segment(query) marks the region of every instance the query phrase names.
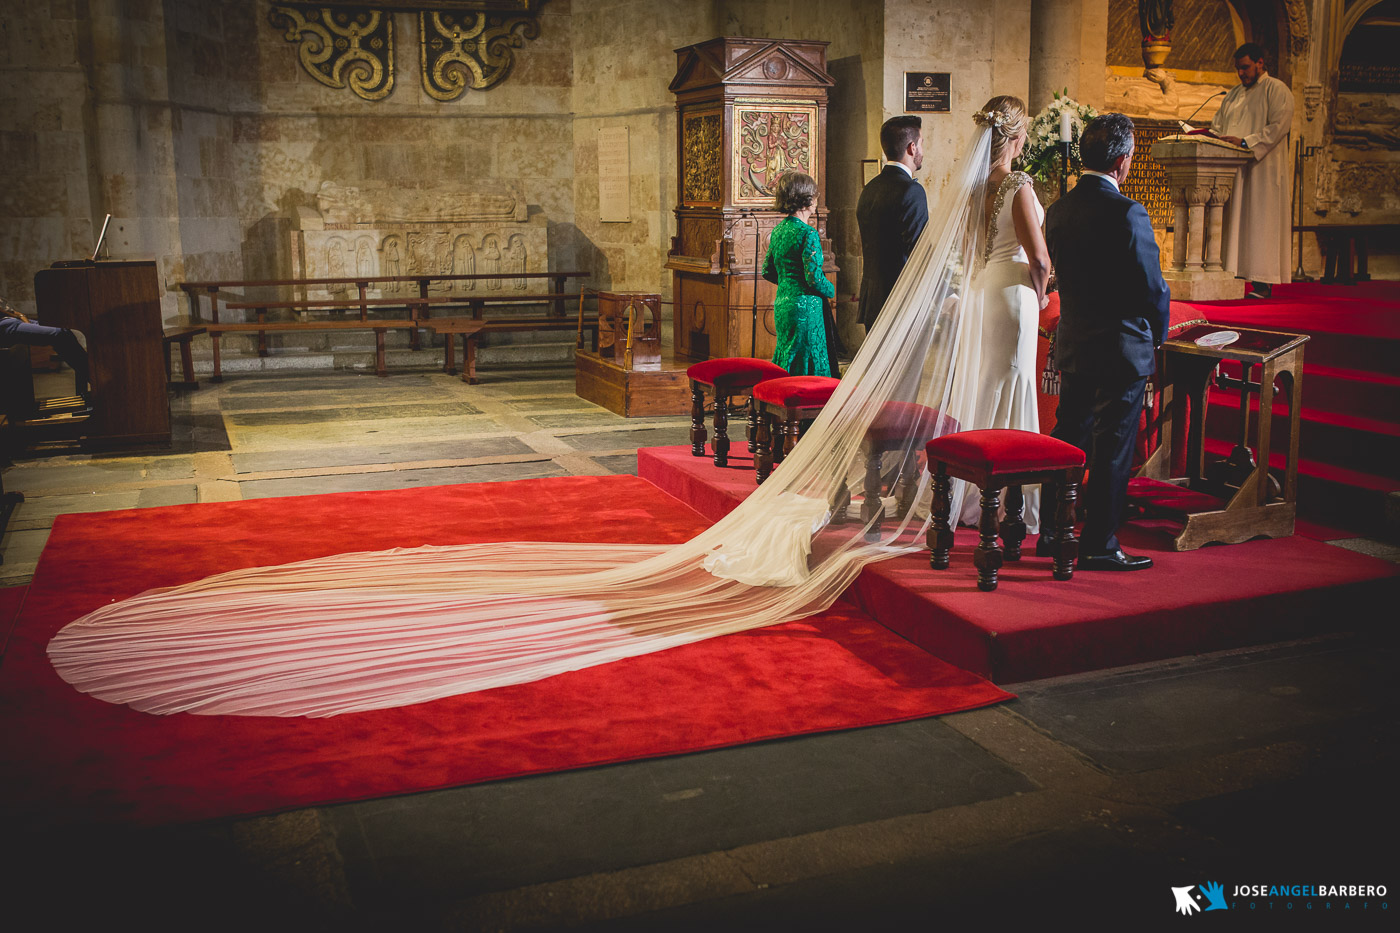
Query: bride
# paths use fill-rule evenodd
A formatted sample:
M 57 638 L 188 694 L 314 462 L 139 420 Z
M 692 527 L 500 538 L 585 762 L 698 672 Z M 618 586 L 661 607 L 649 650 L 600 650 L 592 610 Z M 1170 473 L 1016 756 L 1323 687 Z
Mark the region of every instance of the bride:
M 973 119 L 990 133 L 989 168 L 982 213 L 987 229 L 980 270 L 973 287 L 981 303 L 970 302 L 961 325 L 964 329 L 958 365 L 978 374 L 976 389 L 967 396 L 968 407 L 961 422 L 964 429 L 1008 428 L 1039 432 L 1035 363 L 1039 313 L 1047 304 L 1046 291 L 1051 265 L 1042 230 L 1045 213 L 1035 194 L 1031 176 L 1011 168 L 1026 144 L 1028 120 L 1024 101 L 1014 96 L 997 96 L 988 101 Z M 1040 486 L 1024 487 L 1024 520 L 1030 533 L 1038 532 Z M 981 514 L 977 496 L 964 494 L 961 522 L 976 525 Z
M 338 555 L 277 566 L 243 568 L 98 606 L 57 633 L 47 648 L 57 673 L 81 692 L 153 714 L 325 716 L 406 705 L 541 678 L 700 640 L 809 616 L 829 607 L 867 563 L 922 551 L 929 478 L 920 461 L 928 439 L 976 421 L 983 350 L 1004 342 L 969 333 L 968 320 L 980 320 L 980 291 L 967 291 L 965 276 L 983 257 L 991 170 L 1005 168 L 1013 119 L 996 109 L 969 141 L 884 308 L 828 404 L 781 466 L 733 512 L 688 542 L 676 546 L 515 542 L 438 546 Z M 900 466 L 913 492 L 884 499 L 882 488 L 862 488 L 873 451 Z M 1011 201 L 1012 223 L 998 222 L 994 248 L 1015 228 L 1021 189 L 1012 184 L 993 216 L 1007 216 L 1004 201 Z M 982 279 L 1016 282 L 995 248 Z M 879 498 L 866 522 L 849 521 L 848 501 Z M 1014 387 L 987 417 L 1023 408 Z M 1006 383 L 1005 362 L 988 355 L 993 383 Z

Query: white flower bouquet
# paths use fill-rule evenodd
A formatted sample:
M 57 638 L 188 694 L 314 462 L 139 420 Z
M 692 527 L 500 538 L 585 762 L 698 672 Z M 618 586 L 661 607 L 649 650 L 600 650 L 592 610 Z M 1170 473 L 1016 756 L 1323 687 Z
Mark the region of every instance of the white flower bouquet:
M 1080 104 L 1067 96 L 1067 88 L 1055 94 L 1053 100 L 1033 118 L 1028 129 L 1028 138 L 1019 160 L 1023 170 L 1041 182 L 1048 184 L 1058 179 L 1061 167 L 1060 127 L 1063 113 L 1069 113 L 1071 126 L 1071 142 L 1069 160 L 1069 174 L 1078 174 L 1080 167 L 1079 141 L 1086 123 L 1099 114 L 1093 107 Z

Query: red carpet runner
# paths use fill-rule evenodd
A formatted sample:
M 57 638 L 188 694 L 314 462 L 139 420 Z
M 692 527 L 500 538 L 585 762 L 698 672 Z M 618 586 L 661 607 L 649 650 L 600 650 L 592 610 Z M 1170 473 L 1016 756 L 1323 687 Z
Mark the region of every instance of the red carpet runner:
M 0 798 L 34 822 L 177 822 L 305 807 L 745 743 L 770 738 L 907 720 L 994 704 L 1011 695 L 927 654 L 843 603 L 815 618 L 717 639 L 518 686 L 403 708 L 317 720 L 199 716 L 154 717 L 82 696 L 57 678 L 43 652 L 50 635 L 67 622 L 109 600 L 225 570 L 357 550 L 510 539 L 679 542 L 706 527 L 700 515 L 641 479 L 610 475 L 181 506 L 60 517 L 43 555 L 0 668 Z

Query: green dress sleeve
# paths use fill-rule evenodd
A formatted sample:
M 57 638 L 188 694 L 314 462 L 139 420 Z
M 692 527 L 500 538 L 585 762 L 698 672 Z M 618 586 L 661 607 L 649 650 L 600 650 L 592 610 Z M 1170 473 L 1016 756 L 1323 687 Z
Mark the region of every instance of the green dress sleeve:
M 774 261 L 773 252 L 773 246 L 770 233 L 770 239 L 768 249 L 765 258 L 762 273 L 763 278 L 768 281 L 777 284 L 779 280 L 778 272 Z
M 811 293 L 829 299 L 835 299 L 834 287 L 823 273 L 824 258 L 819 235 L 815 229 L 809 228 L 803 248 L 803 264 L 807 287 Z

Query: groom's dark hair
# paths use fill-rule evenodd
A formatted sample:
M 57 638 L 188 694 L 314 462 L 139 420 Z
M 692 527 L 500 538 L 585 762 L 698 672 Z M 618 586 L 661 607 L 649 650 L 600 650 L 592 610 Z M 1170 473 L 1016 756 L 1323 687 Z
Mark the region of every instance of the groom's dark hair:
M 1128 116 L 1120 113 L 1105 113 L 1095 118 L 1086 125 L 1081 138 L 1080 145 L 1082 163 L 1087 169 L 1107 173 L 1112 172 L 1116 163 L 1120 157 L 1128 154 L 1134 148 L 1134 124 Z
M 905 153 L 909 144 L 913 143 L 920 135 L 922 123 L 920 116 L 904 115 L 889 119 L 882 126 L 880 132 L 880 141 L 882 150 L 889 161 L 898 161 Z

